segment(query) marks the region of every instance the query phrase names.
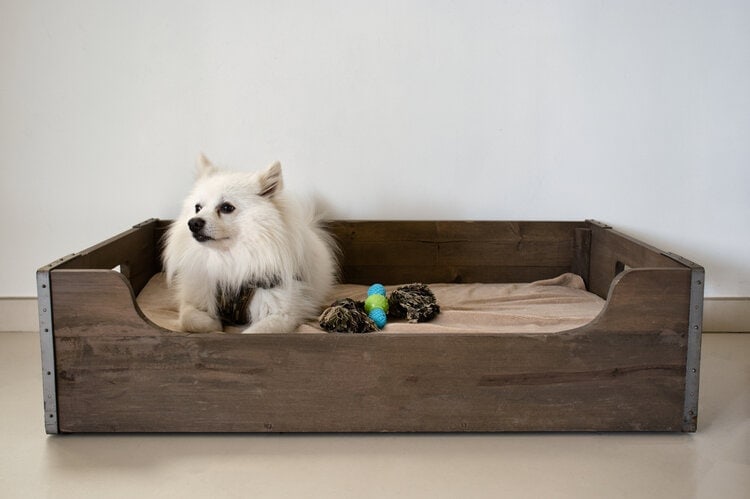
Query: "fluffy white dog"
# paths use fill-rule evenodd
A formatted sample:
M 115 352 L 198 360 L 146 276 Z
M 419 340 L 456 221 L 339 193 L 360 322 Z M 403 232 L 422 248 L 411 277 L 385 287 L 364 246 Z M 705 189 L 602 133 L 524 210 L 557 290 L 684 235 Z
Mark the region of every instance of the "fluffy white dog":
M 336 277 L 335 247 L 330 237 L 321 227 L 314 211 L 288 199 L 283 192 L 281 165 L 277 162 L 263 171 L 251 173 L 228 171 L 215 166 L 202 154 L 198 161 L 198 172 L 195 186 L 185 201 L 181 214 L 168 230 L 163 258 L 169 285 L 175 289 L 179 303 L 179 319 L 182 330 L 192 332 L 222 331 L 222 324 L 249 325 L 243 333 L 292 332 L 305 320 L 317 316 L 326 302 Z

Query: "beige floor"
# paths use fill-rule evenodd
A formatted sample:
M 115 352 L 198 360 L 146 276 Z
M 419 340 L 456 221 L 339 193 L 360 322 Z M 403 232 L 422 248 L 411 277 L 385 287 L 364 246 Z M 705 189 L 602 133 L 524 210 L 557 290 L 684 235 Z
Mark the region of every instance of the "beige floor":
M 750 498 L 750 334 L 714 334 L 704 335 L 699 426 L 697 434 L 520 434 L 446 435 L 191 435 L 48 436 L 43 431 L 38 337 L 32 333 L 0 333 L 0 497 L 146 498 L 151 497 L 379 497 L 561 497 Z

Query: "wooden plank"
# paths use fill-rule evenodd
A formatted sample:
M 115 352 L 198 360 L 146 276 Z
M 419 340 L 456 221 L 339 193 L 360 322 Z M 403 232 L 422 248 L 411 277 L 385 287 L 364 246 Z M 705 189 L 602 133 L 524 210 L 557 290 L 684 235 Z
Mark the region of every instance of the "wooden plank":
M 375 264 L 386 265 L 397 262 L 401 265 L 438 265 L 438 247 L 436 243 L 427 241 L 408 241 L 404 240 L 395 242 L 391 241 L 356 241 L 349 244 L 343 249 L 342 265 L 371 265 Z
M 95 269 L 54 269 L 50 273 L 52 303 L 54 307 L 53 324 L 56 340 L 63 336 L 66 328 L 82 328 L 86 335 L 106 335 L 112 329 L 124 328 L 123 331 L 136 331 L 143 328 L 152 328 L 159 333 L 167 332 L 150 323 L 137 305 L 134 291 L 128 279 L 123 275 L 115 271 Z
M 690 271 L 678 269 L 647 269 L 625 272 L 615 281 L 607 308 L 593 323 L 569 332 L 553 334 L 402 334 L 338 335 L 332 334 L 192 335 L 159 330 L 144 320 L 134 304 L 131 291 L 123 277 L 107 271 L 52 271 L 60 431 L 64 432 L 159 431 L 325 432 L 342 431 L 594 431 L 637 430 L 678 431 L 682 430 L 687 312 L 683 310 L 684 278 Z
M 347 265 L 342 268 L 342 281 L 347 283 L 368 285 L 377 282 L 390 285 L 415 282 L 434 283 L 470 283 L 474 282 L 497 283 L 508 283 L 531 282 L 555 277 L 571 270 L 568 266 L 555 267 L 475 265 L 471 266 L 455 265 L 447 266 L 425 265 Z
M 591 245 L 591 229 L 585 228 L 575 228 L 574 253 L 573 261 L 571 267 L 571 272 L 581 276 L 588 290 L 589 285 Z
M 655 267 L 667 267 L 686 268 L 676 261 L 666 256 L 659 250 L 642 242 L 600 224 L 591 223 L 590 227 L 591 231 L 590 282 L 589 290 L 605 299 L 611 283 L 614 278 L 625 266 L 634 268 Z
M 681 339 L 687 342 L 690 302 L 691 270 L 684 268 L 649 268 L 627 270 L 615 277 L 608 293 L 606 309 L 594 322 L 596 329 L 609 332 L 638 331 L 656 331 L 679 335 Z
M 132 431 L 352 432 L 357 431 L 572 431 L 637 430 L 680 431 L 684 367 L 674 348 L 655 335 L 602 335 L 596 343 L 582 336 L 502 336 L 434 335 L 428 339 L 415 335 L 320 335 L 221 336 L 215 335 L 141 337 L 102 335 L 63 338 L 59 353 L 69 365 L 59 373 L 60 426 L 61 432 Z
M 574 253 L 575 230 L 582 226 L 583 222 L 458 222 L 454 221 L 422 222 L 337 221 L 330 224 L 330 229 L 340 243 L 343 255 L 341 264 L 344 280 L 348 282 L 364 282 L 371 280 L 393 283 L 415 281 L 434 282 L 525 282 L 552 277 L 552 272 L 563 273 L 571 270 Z
M 326 223 L 327 228 L 342 245 L 346 245 L 349 241 L 397 241 L 401 240 L 412 241 L 434 241 L 436 237 L 436 222 L 430 221 L 330 221 Z
M 571 267 L 573 253 L 573 239 L 561 241 L 530 241 L 518 242 L 470 241 L 430 242 L 419 241 L 377 242 L 373 241 L 353 242 L 346 246 L 343 261 L 344 265 L 392 264 L 403 265 L 478 265 L 487 266 L 491 265 L 502 266 L 546 266 Z
M 573 250 L 573 237 L 569 239 L 548 241 L 490 242 L 480 241 L 452 242 L 438 243 L 438 265 L 484 265 L 493 264 L 499 266 L 545 266 L 570 267 L 572 262 Z
M 120 234 L 80 252 L 55 267 L 61 269 L 110 269 L 120 266 L 122 274 L 129 279 L 136 293 L 140 291 L 154 274 L 160 270 L 160 253 L 155 235 L 155 229 L 162 223 L 157 220 L 151 220 L 130 229 Z
M 586 227 L 584 222 L 467 221 L 340 221 L 328 221 L 328 229 L 343 243 L 350 241 L 422 241 L 436 242 L 459 241 L 530 241 L 571 239 L 575 228 Z

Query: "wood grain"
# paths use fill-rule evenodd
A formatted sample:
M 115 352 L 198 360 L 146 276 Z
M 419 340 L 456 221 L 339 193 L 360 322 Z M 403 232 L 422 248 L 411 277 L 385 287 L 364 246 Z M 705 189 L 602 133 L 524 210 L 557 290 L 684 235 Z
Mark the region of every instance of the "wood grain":
M 333 334 L 193 335 L 159 329 L 145 318 L 134 301 L 135 294 L 159 267 L 159 242 L 169 222 L 151 221 L 50 267 L 56 364 L 59 427 L 62 432 L 228 432 L 535 431 L 678 431 L 696 427 L 683 421 L 690 296 L 690 266 L 596 222 L 333 222 L 330 227 L 343 248 L 342 269 L 347 282 L 526 282 L 554 276 L 573 269 L 588 277 L 592 290 L 608 299 L 604 310 L 594 321 L 576 330 L 551 334 L 401 334 L 337 335 Z M 105 269 L 124 263 L 128 270 L 124 275 Z
M 574 254 L 575 229 L 585 226 L 582 222 L 520 222 L 390 221 L 339 221 L 330 223 L 330 229 L 340 244 L 342 251 L 341 269 L 345 282 L 360 283 L 385 282 L 389 284 L 418 281 L 429 282 L 528 282 L 551 277 L 571 270 Z
M 574 251 L 574 257 L 570 271 L 582 277 L 587 288 L 589 288 L 590 278 L 591 237 L 591 229 L 585 228 L 575 228 Z
M 590 223 L 591 235 L 591 241 L 589 290 L 605 299 L 611 283 L 624 265 L 634 268 L 659 267 L 685 268 L 681 264 L 666 256 L 660 250 L 612 229 L 612 228 L 595 223 Z
M 121 266 L 121 272 L 130 281 L 135 293 L 139 292 L 153 275 L 161 269 L 160 252 L 156 231 L 164 224 L 160 221 L 154 219 L 132 228 L 114 237 L 71 256 L 54 268 L 63 269 L 111 269 L 117 266 Z
M 680 431 L 684 388 L 686 325 L 681 305 L 662 300 L 663 293 L 680 294 L 684 272 L 672 269 L 627 271 L 617 279 L 604 312 L 590 325 L 564 333 L 534 335 L 410 334 L 335 335 L 331 334 L 193 335 L 164 331 L 152 326 L 139 314 L 126 278 L 109 271 L 61 270 L 53 273 L 59 419 L 61 432 L 226 432 L 537 431 L 593 431 Z

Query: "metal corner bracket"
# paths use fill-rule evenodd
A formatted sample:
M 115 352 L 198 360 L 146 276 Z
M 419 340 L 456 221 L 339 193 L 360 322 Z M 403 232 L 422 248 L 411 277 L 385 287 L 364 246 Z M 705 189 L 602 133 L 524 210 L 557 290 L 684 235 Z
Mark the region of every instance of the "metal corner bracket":
M 701 341 L 703 322 L 703 313 L 705 270 L 700 267 L 693 267 L 691 274 L 691 284 L 688 341 L 687 349 L 685 395 L 685 399 L 683 419 L 683 432 L 695 432 L 697 428 L 699 384 L 700 374 Z
M 688 338 L 686 364 L 686 375 L 683 420 L 682 432 L 697 432 L 697 425 L 699 390 L 701 345 L 703 322 L 705 276 L 705 269 L 694 262 L 671 252 L 665 252 L 662 254 L 687 267 L 691 270 L 691 277 L 688 325 Z
M 52 317 L 52 307 L 50 281 L 50 272 L 48 268 L 42 268 L 37 273 L 37 281 L 38 301 L 42 370 L 43 392 L 45 430 L 47 434 L 59 434 L 57 404 L 53 324 Z

